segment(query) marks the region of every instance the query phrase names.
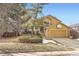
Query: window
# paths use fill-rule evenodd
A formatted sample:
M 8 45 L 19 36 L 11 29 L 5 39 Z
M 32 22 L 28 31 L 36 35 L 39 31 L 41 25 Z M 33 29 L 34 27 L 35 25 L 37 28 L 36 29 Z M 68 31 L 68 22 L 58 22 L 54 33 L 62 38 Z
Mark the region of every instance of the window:
M 58 24 L 56 28 L 58 29 L 62 28 L 62 25 L 60 24 Z
M 47 27 L 51 25 L 51 21 L 49 19 L 48 21 L 44 21 L 44 25 Z

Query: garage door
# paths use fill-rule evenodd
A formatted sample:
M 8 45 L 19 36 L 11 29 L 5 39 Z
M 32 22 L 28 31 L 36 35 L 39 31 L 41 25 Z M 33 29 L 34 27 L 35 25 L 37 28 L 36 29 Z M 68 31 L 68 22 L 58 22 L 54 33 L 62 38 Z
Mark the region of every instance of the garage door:
M 66 38 L 66 30 L 51 30 L 50 32 L 50 36 L 54 38 Z

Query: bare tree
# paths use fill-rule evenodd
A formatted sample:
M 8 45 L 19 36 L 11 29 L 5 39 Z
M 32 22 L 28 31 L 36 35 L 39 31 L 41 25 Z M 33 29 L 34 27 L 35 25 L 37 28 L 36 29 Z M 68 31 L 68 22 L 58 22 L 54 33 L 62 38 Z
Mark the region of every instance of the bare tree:
M 25 11 L 24 5 L 23 7 L 23 4 L 19 4 L 11 3 L 13 4 L 9 3 L 5 4 L 6 3 L 2 3 L 1 5 L 0 3 L 0 22 L 1 20 L 0 27 L 0 33 L 2 36 L 2 33 L 10 31 L 19 31 L 21 28 L 20 27 L 22 19 L 21 21 L 20 17 L 22 14 L 23 16 L 23 12 Z

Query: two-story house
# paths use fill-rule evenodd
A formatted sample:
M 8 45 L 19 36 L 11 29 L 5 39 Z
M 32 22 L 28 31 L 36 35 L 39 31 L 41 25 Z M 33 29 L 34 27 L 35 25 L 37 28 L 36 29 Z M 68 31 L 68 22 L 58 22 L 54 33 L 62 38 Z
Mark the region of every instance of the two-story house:
M 70 35 L 70 28 L 66 25 L 64 24 L 59 20 L 57 18 L 50 15 L 49 16 L 45 16 L 43 20 L 44 28 L 44 33 L 46 37 L 51 38 L 68 38 Z

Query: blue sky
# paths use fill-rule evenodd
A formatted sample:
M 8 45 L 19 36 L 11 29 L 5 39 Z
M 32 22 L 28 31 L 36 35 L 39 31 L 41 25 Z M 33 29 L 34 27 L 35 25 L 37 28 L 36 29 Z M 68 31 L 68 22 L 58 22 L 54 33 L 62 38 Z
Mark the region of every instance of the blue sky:
M 45 5 L 43 9 L 43 13 L 44 15 L 42 16 L 50 15 L 54 16 L 64 23 L 64 24 L 69 25 L 77 23 L 79 23 L 79 3 L 50 3 L 46 5 Z M 30 7 L 30 5 L 27 6 Z
M 46 16 L 47 15 L 52 15 L 59 19 L 60 20 L 67 25 L 76 24 L 74 23 L 79 23 L 79 4 L 75 3 L 52 3 L 50 4 L 49 4 L 45 6 L 44 6 L 43 10 L 43 14 Z

